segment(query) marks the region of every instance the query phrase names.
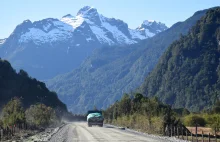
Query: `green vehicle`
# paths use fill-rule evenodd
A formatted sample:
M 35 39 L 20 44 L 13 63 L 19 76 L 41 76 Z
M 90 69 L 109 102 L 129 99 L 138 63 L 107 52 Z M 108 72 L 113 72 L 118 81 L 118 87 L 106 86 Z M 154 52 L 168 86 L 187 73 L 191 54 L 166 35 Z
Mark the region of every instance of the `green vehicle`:
M 93 125 L 97 125 L 101 127 L 103 127 L 103 123 L 104 119 L 102 115 L 102 112 L 101 111 L 97 111 L 93 110 L 95 111 L 91 110 L 93 111 L 88 111 L 87 116 L 88 127 L 91 127 Z

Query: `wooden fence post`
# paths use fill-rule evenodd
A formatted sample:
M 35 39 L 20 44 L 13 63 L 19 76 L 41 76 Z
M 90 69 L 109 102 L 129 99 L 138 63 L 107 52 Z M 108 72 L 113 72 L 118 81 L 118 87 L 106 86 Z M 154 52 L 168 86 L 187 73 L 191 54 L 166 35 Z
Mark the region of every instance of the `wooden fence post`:
M 0 129 L 0 141 L 2 141 L 3 137 L 3 129 Z
M 192 142 L 193 142 L 193 134 L 191 129 L 191 136 Z
M 217 142 L 217 138 L 216 127 L 215 128 L 215 141 Z
M 176 136 L 175 131 L 176 126 L 174 126 L 174 136 Z
M 209 132 L 208 138 L 208 142 L 210 142 L 210 134 Z
M 10 130 L 8 126 L 7 128 L 7 136 L 9 139 L 9 130 Z
M 171 125 L 171 137 L 174 135 L 172 134 L 173 132 L 172 128 L 173 129 L 172 123 Z
M 186 139 L 188 142 L 188 131 L 186 129 Z
M 197 126 L 198 126 L 196 121 L 196 141 L 198 141 L 197 134 Z
M 202 142 L 204 142 L 204 138 L 203 131 L 202 132 Z
M 15 128 L 13 124 L 12 129 L 13 134 L 15 134 Z
M 4 129 L 1 130 L 1 136 L 3 141 L 4 133 Z
M 183 125 L 181 125 L 182 134 L 182 138 L 184 141 L 183 130 Z
M 179 127 L 177 125 L 177 133 L 179 139 Z

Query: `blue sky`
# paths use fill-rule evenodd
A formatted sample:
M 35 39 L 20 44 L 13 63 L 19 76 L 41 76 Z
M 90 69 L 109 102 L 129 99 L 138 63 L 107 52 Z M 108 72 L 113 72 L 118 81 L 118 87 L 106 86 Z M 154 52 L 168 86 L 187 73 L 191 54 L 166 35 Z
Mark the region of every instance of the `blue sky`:
M 24 21 L 24 20 L 29 19 L 33 22 L 47 18 L 60 18 L 65 15 L 68 14 L 76 15 L 79 9 L 86 5 L 96 7 L 99 13 L 107 17 L 113 17 L 122 20 L 128 24 L 130 28 L 135 28 L 139 26 L 144 20 L 153 20 L 160 21 L 164 23 L 169 27 L 173 24 L 179 21 L 183 21 L 189 17 L 195 12 L 199 10 L 205 9 L 216 6 L 220 6 L 220 0 L 0 0 L 0 38 L 7 38 L 13 31 L 16 26 Z

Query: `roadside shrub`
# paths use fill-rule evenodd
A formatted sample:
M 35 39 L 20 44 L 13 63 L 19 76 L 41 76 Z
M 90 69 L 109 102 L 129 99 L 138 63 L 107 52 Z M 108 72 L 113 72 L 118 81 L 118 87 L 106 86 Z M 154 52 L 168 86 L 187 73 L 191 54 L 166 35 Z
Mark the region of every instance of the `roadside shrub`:
M 206 118 L 205 116 L 207 123 L 207 125 L 213 129 L 213 132 L 216 128 L 216 131 L 220 131 L 220 114 L 208 114 L 210 115 L 206 115 Z
M 35 104 L 37 105 L 32 105 L 30 108 L 25 111 L 26 119 L 27 123 L 32 126 L 41 127 L 45 127 L 49 126 L 49 125 L 57 122 L 58 120 L 55 114 L 55 111 L 50 107 L 45 106 L 47 105 L 41 104 Z
M 196 115 L 190 114 L 192 115 L 185 116 L 184 120 L 184 124 L 187 126 L 192 126 L 192 127 L 196 126 L 196 122 L 198 126 L 205 126 L 206 125 L 206 121 L 205 120 L 202 116 Z
M 25 122 L 25 116 L 24 109 L 23 109 L 21 100 L 18 98 L 14 98 L 6 104 L 3 109 L 3 124 L 5 127 L 8 126 L 21 123 Z

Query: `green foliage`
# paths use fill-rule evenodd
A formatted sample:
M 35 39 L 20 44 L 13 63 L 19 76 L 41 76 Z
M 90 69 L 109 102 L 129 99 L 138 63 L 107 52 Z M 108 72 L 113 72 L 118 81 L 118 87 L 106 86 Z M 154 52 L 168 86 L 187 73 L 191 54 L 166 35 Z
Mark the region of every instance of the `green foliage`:
M 186 126 L 190 126 L 195 127 L 196 125 L 202 127 L 206 125 L 206 121 L 205 120 L 202 116 L 192 114 L 187 116 L 184 118 L 184 123 Z
M 125 115 L 129 115 L 131 110 L 131 100 L 129 95 L 128 94 L 124 94 L 124 95 L 121 100 L 118 107 L 118 113 L 120 116 Z
M 154 133 L 162 133 L 164 128 L 166 124 L 174 124 L 176 125 L 178 123 L 172 110 L 170 106 L 162 104 L 156 97 L 152 98 L 148 98 L 139 93 L 135 93 L 134 96 L 126 94 L 124 94 L 124 95 L 120 101 L 116 101 L 115 103 L 106 109 L 103 113 L 105 120 L 108 123 L 112 123 L 118 125 L 125 126 L 136 129 L 140 129 L 147 132 Z
M 208 110 L 201 111 L 201 112 L 194 114 L 193 113 L 191 114 L 184 115 L 184 118 L 183 116 L 182 120 L 186 126 L 191 126 L 195 127 L 197 122 L 198 127 L 199 126 L 211 127 L 213 131 L 215 131 L 220 132 L 220 115 L 218 111 L 216 113 L 216 107 L 220 106 L 219 105 L 219 101 L 217 101 L 215 105 L 212 109 Z M 179 117 L 181 117 L 180 115 Z
M 45 127 L 50 125 L 51 124 L 56 122 L 57 121 L 58 121 L 54 110 L 50 107 L 45 106 L 47 105 L 41 104 L 37 104 L 35 105 L 31 105 L 30 108 L 29 108 L 25 111 L 26 121 L 29 125 L 40 127 Z
M 197 23 L 190 31 L 186 36 L 183 36 L 178 40 L 172 43 L 162 57 L 156 67 L 145 80 L 141 87 L 139 89 L 140 92 L 150 97 L 157 96 L 163 102 L 177 108 L 186 108 L 191 111 L 199 111 L 205 109 L 210 109 L 219 97 L 220 93 L 220 77 L 219 71 L 220 61 L 219 63 L 220 55 L 219 45 L 220 37 L 220 27 L 220 7 L 209 10 L 203 18 L 197 22 Z M 218 111 L 219 108 L 216 107 L 215 111 Z
M 213 107 L 212 112 L 215 113 L 220 114 L 220 100 L 217 100 L 217 101 Z
M 13 99 L 6 104 L 3 109 L 3 122 L 5 127 L 8 126 L 25 122 L 25 115 L 24 110 L 22 106 L 21 100 L 19 98 L 15 98 Z
M 188 110 L 185 108 L 174 108 L 173 110 L 177 115 L 181 117 L 181 116 L 185 116 L 190 114 L 189 110 Z
M 212 114 L 210 115 L 211 114 L 205 116 L 205 117 L 207 124 L 207 126 L 211 127 L 214 131 L 216 128 L 216 131 L 220 131 L 220 114 Z

